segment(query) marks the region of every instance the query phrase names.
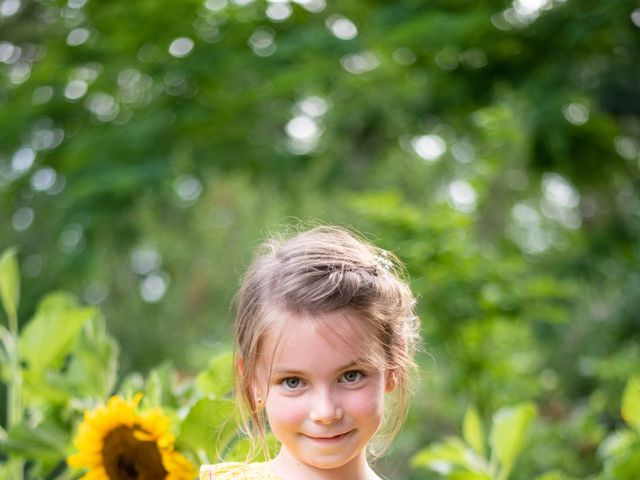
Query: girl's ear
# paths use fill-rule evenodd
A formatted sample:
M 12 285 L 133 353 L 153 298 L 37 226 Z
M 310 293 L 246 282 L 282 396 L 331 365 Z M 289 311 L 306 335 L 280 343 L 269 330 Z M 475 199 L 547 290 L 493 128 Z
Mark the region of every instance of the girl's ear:
M 395 389 L 397 381 L 396 376 L 395 370 L 387 370 L 385 376 L 386 374 L 385 385 L 385 392 L 389 393 Z
M 256 411 L 261 410 L 264 406 L 264 398 L 262 394 L 260 389 L 257 384 L 255 378 L 253 378 L 250 383 L 251 387 L 251 397 L 253 405 Z M 244 372 L 244 361 L 242 357 L 238 357 L 236 361 L 236 368 L 239 376 L 242 376 Z
M 239 356 L 238 356 L 236 360 L 236 369 L 239 376 L 242 376 L 244 372 L 244 361 L 243 357 Z
M 261 391 L 257 387 L 254 382 L 252 385 L 252 397 L 254 405 L 255 410 L 258 411 L 262 410 L 264 407 L 264 398 Z

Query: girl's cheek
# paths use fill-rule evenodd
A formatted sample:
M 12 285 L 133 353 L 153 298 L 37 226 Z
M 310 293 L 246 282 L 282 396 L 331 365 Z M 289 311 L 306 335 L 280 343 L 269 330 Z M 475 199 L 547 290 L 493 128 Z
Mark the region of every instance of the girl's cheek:
M 294 399 L 287 397 L 281 397 L 273 399 L 268 408 L 268 416 L 276 421 L 280 423 L 298 423 L 307 417 L 307 409 L 304 402 L 300 399 Z
M 368 389 L 364 389 L 353 392 L 346 400 L 347 402 L 346 408 L 350 411 L 352 415 L 363 416 L 380 416 L 384 408 L 384 393 Z

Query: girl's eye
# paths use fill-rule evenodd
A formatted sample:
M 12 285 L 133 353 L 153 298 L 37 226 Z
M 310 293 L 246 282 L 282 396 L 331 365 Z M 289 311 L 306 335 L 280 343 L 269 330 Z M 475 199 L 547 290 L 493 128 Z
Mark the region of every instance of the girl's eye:
M 286 388 L 290 390 L 295 390 L 301 387 L 302 383 L 299 377 L 290 377 L 281 381 L 281 384 Z
M 363 373 L 359 371 L 355 371 L 350 371 L 346 372 L 343 374 L 341 379 L 343 383 L 355 383 L 363 378 Z

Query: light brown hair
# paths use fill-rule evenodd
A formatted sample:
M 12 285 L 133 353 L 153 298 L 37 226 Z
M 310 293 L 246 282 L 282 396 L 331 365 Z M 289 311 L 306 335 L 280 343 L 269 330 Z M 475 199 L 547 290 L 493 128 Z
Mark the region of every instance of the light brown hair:
M 419 338 L 419 321 L 415 313 L 415 299 L 404 277 L 404 269 L 394 255 L 373 245 L 354 232 L 343 228 L 323 226 L 299 233 L 289 238 L 272 238 L 260 246 L 246 274 L 236 299 L 235 341 L 236 365 L 243 365 L 236 372 L 236 395 L 247 432 L 252 439 L 264 439 L 266 420 L 264 414 L 256 404 L 254 386 L 262 339 L 270 326 L 270 313 L 277 309 L 291 314 L 304 314 L 321 316 L 326 313 L 345 311 L 366 322 L 375 342 L 382 347 L 384 358 L 376 360 L 376 366 L 390 373 L 394 384 L 392 397 L 385 404 L 385 419 L 376 437 L 378 446 L 369 452 L 375 456 L 383 452 L 401 427 L 406 415 L 410 390 L 410 373 L 414 367 L 414 354 Z

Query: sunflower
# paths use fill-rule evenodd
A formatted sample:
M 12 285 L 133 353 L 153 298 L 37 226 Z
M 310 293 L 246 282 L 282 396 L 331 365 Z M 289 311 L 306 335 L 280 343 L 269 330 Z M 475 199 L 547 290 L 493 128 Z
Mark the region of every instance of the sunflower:
M 126 401 L 118 396 L 111 397 L 105 406 L 101 406 L 91 411 L 85 411 L 83 420 L 79 426 L 73 445 L 80 451 L 67 459 L 70 466 L 90 469 L 80 480 L 192 480 L 196 476 L 194 466 L 183 456 L 173 449 L 175 437 L 170 431 L 170 418 L 164 414 L 160 408 L 155 408 L 143 413 L 135 412 L 143 395 L 137 394 L 132 401 Z

